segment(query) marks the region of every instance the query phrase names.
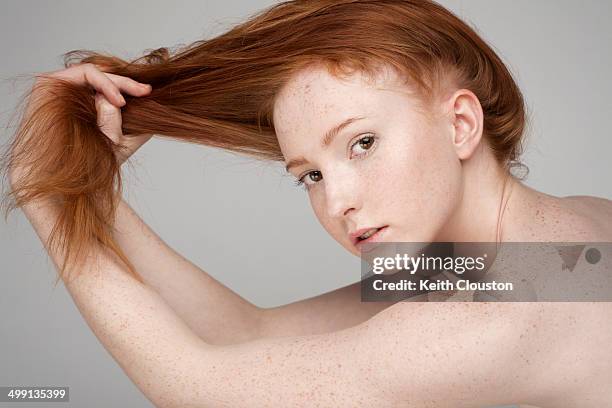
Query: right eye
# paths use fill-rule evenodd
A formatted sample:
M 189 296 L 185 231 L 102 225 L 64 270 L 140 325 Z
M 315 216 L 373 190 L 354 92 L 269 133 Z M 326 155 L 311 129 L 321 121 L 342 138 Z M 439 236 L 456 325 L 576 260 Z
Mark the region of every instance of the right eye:
M 311 186 L 312 186 L 322 179 L 322 175 L 320 171 L 310 171 L 302 176 L 297 180 L 295 181 L 295 185 L 298 186 L 303 185 L 307 191 Z M 313 175 L 314 177 L 317 180 L 313 180 Z

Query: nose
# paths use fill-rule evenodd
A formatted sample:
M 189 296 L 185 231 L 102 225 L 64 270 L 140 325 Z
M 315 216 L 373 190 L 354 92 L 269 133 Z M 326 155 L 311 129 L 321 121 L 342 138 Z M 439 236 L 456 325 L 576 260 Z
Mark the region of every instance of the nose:
M 326 208 L 329 216 L 333 218 L 344 218 L 352 211 L 356 211 L 358 207 L 358 189 L 353 180 L 348 175 L 342 175 L 337 172 L 331 175 L 328 171 L 328 177 L 325 178 L 325 186 Z

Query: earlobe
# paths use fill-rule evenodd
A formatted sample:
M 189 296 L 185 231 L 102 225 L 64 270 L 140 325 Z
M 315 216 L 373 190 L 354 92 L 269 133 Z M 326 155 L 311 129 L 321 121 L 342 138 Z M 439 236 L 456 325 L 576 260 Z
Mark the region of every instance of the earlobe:
M 460 160 L 465 160 L 470 158 L 479 144 L 482 137 L 483 121 L 483 115 L 482 108 L 478 99 L 473 92 L 466 89 L 460 89 L 455 92 L 450 101 L 452 104 L 452 114 L 454 129 L 453 142 L 457 155 Z

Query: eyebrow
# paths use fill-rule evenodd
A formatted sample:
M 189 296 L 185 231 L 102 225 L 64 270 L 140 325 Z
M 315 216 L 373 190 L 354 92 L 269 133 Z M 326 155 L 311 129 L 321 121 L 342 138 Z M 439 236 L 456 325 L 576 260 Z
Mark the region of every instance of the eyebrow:
M 359 120 L 366 118 L 364 117 L 358 116 L 360 117 L 352 117 L 345 120 L 331 129 L 327 131 L 321 142 L 321 147 L 325 149 L 332 143 L 335 136 L 346 127 L 352 123 Z M 304 157 L 298 157 L 298 158 L 290 160 L 287 164 L 285 168 L 287 172 L 293 167 L 309 163 Z

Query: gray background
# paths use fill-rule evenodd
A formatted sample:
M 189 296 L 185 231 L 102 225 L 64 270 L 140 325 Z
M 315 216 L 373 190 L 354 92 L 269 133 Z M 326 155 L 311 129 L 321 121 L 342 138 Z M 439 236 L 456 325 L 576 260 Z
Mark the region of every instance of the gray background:
M 316 221 L 304 192 L 282 176 L 280 165 L 259 162 L 201 146 L 153 139 L 134 155 L 135 170 L 127 170 L 126 199 L 164 240 L 187 258 L 250 301 L 265 308 L 313 296 L 359 280 L 359 261 L 333 240 Z M 441 3 L 475 26 L 513 70 L 533 114 L 524 161 L 531 169 L 526 184 L 553 195 L 593 195 L 612 198 L 609 120 L 612 109 L 611 55 L 612 31 L 608 23 L 612 15 L 611 1 L 534 1 L 446 0 Z M 54 269 L 32 227 L 20 211 L 15 211 L 6 223 L 0 220 L 0 385 L 45 385 L 70 386 L 71 406 L 105 407 L 112 406 L 151 407 L 93 335 L 62 285 L 52 290 Z M 144 50 L 187 43 L 217 34 L 274 1 L 257 0 L 183 1 L 176 4 L 158 1 L 4 1 L 0 15 L 0 88 L 0 122 L 4 127 L 27 83 L 6 80 L 16 75 L 60 69 L 60 54 L 76 48 L 110 52 L 124 58 L 140 56 Z M 1 129 L 2 144 L 14 129 Z

